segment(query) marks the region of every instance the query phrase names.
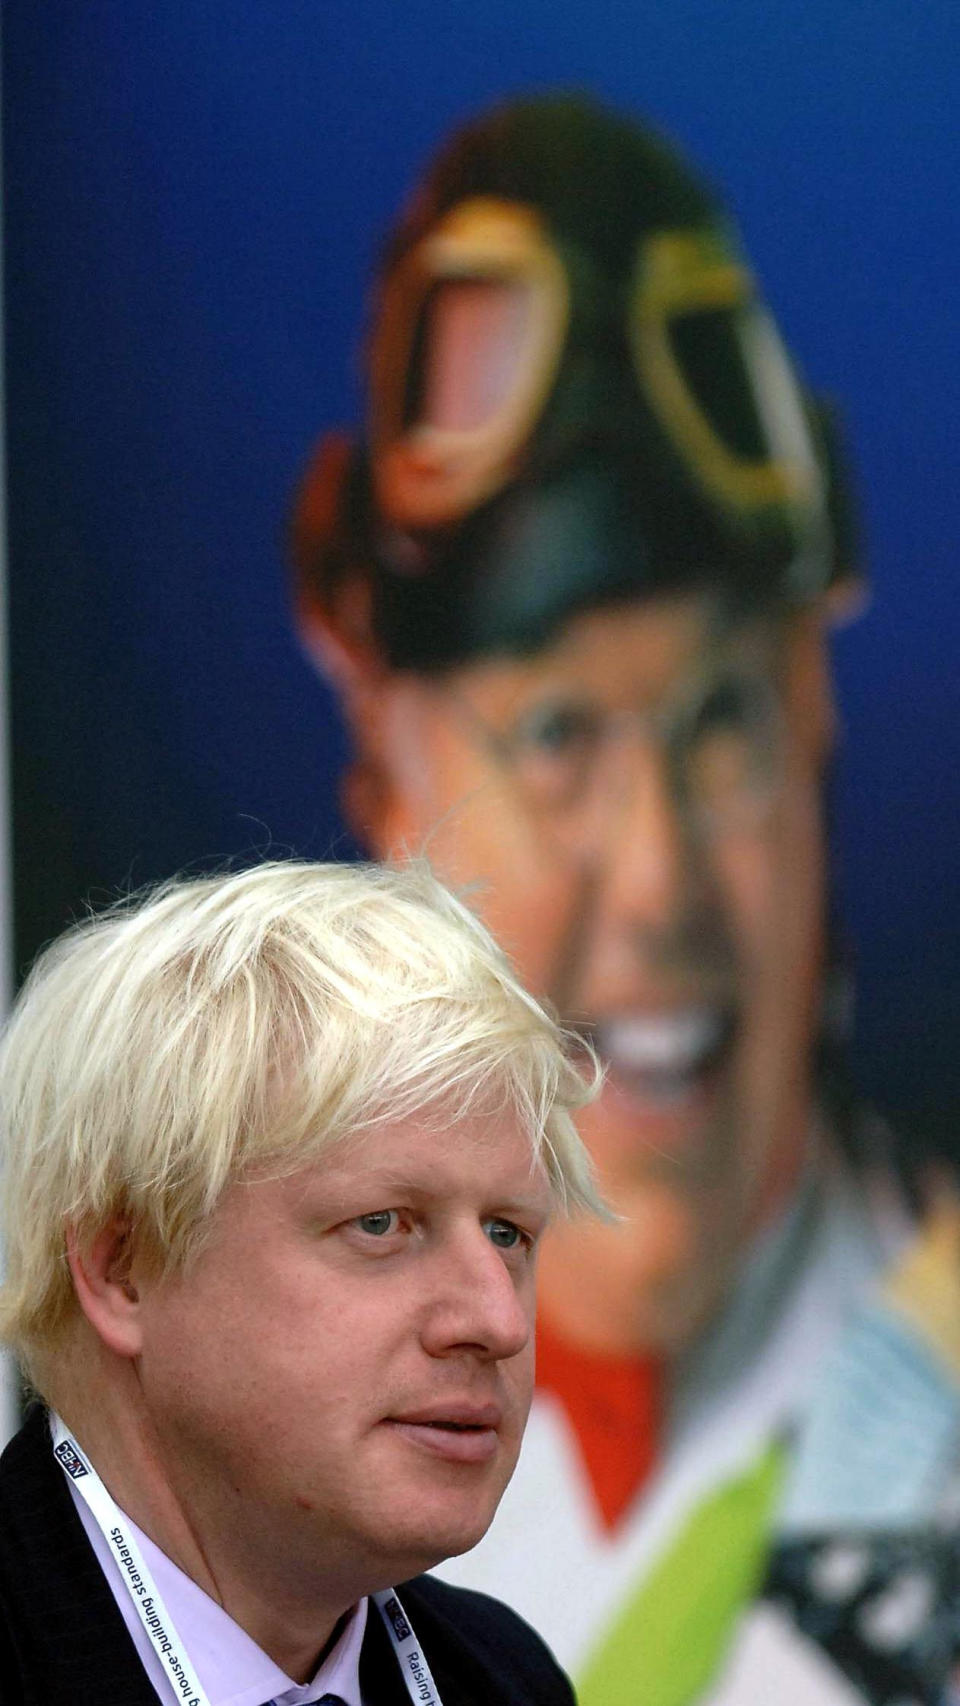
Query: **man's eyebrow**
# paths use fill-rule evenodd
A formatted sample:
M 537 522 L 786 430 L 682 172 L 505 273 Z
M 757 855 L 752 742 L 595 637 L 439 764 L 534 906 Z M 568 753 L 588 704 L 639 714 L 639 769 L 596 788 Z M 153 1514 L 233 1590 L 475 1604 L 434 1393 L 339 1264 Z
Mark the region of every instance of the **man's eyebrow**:
M 444 1182 L 421 1164 L 406 1170 L 385 1164 L 350 1172 L 321 1172 L 316 1178 L 304 1182 L 301 1198 L 321 1200 L 328 1195 L 333 1198 L 375 1195 L 379 1197 L 408 1194 L 425 1199 L 436 1199 L 449 1194 Z M 555 1204 L 555 1194 L 546 1175 L 540 1178 L 534 1170 L 529 1176 L 529 1184 L 519 1185 L 513 1180 L 501 1190 L 493 1183 L 483 1191 L 490 1204 L 503 1212 L 551 1212 Z
M 710 614 L 706 627 L 704 649 L 708 655 L 765 651 L 775 648 L 782 638 L 788 619 L 785 612 L 773 608 L 744 611 L 728 608 L 722 600 L 719 607 Z
M 509 1218 L 521 1219 L 531 1217 L 546 1222 L 552 1220 L 559 1210 L 559 1200 L 556 1193 L 547 1186 L 541 1194 L 497 1200 L 496 1214 Z

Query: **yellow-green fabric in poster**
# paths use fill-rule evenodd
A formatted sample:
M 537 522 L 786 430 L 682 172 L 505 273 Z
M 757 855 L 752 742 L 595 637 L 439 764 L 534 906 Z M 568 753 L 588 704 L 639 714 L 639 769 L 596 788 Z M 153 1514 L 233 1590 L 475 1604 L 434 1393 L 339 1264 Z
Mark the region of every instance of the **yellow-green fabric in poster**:
M 755 1595 L 766 1562 L 774 1511 L 783 1478 L 784 1450 L 779 1443 L 768 1446 L 749 1469 L 710 1493 L 691 1513 L 677 1538 L 635 1592 L 575 1683 L 580 1706 L 692 1706 L 717 1674 L 741 1611 Z

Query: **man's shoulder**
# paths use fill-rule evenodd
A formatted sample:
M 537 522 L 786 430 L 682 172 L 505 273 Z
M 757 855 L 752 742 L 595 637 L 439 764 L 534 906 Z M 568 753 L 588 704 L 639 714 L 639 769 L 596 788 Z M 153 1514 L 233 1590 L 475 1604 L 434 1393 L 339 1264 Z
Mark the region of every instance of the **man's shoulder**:
M 461 1677 L 474 1680 L 476 1696 L 497 1703 L 537 1702 L 539 1706 L 572 1706 L 574 1698 L 569 1681 L 540 1636 L 515 1612 L 496 1598 L 473 1590 L 453 1586 L 431 1575 L 421 1575 L 398 1588 L 399 1597 L 424 1648 L 444 1700 L 456 1698 L 451 1687 L 444 1688 L 438 1670 L 456 1667 Z M 468 1687 L 464 1698 L 472 1699 L 475 1693 Z
M 36 1518 L 38 1509 L 45 1520 L 51 1499 L 55 1507 L 64 1505 L 59 1483 L 63 1477 L 52 1460 L 52 1449 L 46 1414 L 41 1406 L 32 1406 L 21 1429 L 8 1441 L 0 1458 L 0 1509 L 3 1519 L 0 1529 L 0 1556 L 4 1549 L 3 1540 L 22 1544 L 19 1528 L 31 1525 Z

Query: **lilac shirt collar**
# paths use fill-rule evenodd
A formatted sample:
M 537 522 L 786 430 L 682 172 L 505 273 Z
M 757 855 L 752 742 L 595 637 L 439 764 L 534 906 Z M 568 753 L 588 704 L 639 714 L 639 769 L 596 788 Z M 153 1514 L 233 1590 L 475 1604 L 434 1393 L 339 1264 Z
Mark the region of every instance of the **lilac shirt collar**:
M 362 1706 L 359 1682 L 360 1652 L 366 1625 L 368 1601 L 363 1598 L 354 1609 L 336 1645 L 308 1684 L 297 1685 L 210 1596 L 172 1561 L 123 1513 L 213 1706 L 310 1706 L 328 1692 L 339 1696 L 350 1706 Z M 87 1506 L 71 1482 L 70 1490 L 78 1513 L 146 1671 L 161 1701 L 174 1701 L 172 1686 L 134 1611 L 115 1560 Z

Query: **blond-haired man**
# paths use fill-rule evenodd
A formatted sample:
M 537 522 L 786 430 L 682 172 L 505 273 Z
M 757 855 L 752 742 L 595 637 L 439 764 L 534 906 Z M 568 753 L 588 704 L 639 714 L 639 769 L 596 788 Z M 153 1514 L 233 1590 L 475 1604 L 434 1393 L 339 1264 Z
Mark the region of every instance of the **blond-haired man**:
M 570 1112 L 589 1094 L 552 1020 L 520 987 L 482 926 L 425 871 L 283 864 L 177 884 L 77 926 L 41 957 L 9 1026 L 0 1071 L 6 1150 L 4 1329 L 42 1399 L 0 1465 L 0 1694 L 5 1704 L 185 1701 L 209 1706 L 398 1701 L 570 1701 L 567 1683 L 531 1632 L 493 1602 L 415 1576 L 484 1533 L 516 1461 L 531 1391 L 535 1248 L 556 1207 L 596 1203 Z

